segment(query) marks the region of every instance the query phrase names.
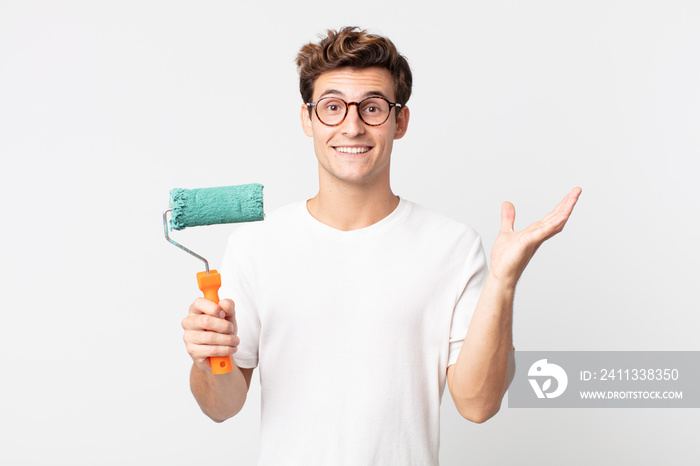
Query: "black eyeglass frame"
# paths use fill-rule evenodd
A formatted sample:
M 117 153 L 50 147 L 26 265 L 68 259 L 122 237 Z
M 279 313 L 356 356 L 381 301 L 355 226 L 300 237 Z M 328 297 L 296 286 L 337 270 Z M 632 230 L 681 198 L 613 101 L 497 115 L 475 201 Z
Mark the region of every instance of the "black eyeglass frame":
M 358 102 L 347 102 L 340 98 L 333 96 L 324 96 L 314 103 L 306 103 L 307 107 L 313 108 L 316 115 L 319 121 L 326 126 L 333 127 L 341 125 L 347 117 L 350 106 L 355 105 L 358 109 L 358 116 L 365 125 L 374 127 L 383 125 L 390 117 L 392 109 L 395 107 L 399 109 L 403 108 L 400 103 L 391 102 L 386 98 L 379 96 L 370 96 Z M 389 111 L 385 120 L 377 124 L 371 124 L 365 121 L 359 110 L 361 104 L 368 99 L 380 99 L 385 101 L 389 106 Z M 342 119 L 337 124 L 328 124 L 323 121 L 318 114 L 317 105 L 323 100 L 332 98 L 340 101 L 345 104 L 345 113 Z

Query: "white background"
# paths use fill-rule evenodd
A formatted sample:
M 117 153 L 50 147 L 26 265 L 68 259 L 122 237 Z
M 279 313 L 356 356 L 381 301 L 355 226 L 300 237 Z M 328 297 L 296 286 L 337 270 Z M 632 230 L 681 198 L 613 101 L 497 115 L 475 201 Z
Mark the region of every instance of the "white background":
M 515 203 L 518 229 L 543 216 L 575 185 L 584 191 L 566 230 L 540 249 L 518 286 L 515 310 L 515 346 L 522 350 L 699 350 L 697 305 L 700 117 L 700 3 L 693 1 L 569 1 L 391 2 L 83 1 L 46 2 L 0 1 L 0 250 L 2 260 L 0 330 L 0 465 L 255 464 L 260 404 L 257 371 L 243 412 L 223 424 L 214 424 L 200 412 L 187 387 L 190 361 L 184 347 L 180 322 L 198 292 L 195 277 L 202 264 L 164 241 L 161 217 L 172 187 L 194 188 L 259 182 L 265 185 L 266 211 L 314 195 L 318 185 L 311 140 L 303 135 L 298 120 L 300 103 L 294 59 L 299 47 L 329 27 L 358 25 L 391 38 L 415 70 L 409 134 L 394 145 L 393 186 L 397 194 L 472 225 L 481 233 L 488 253 L 499 227 L 501 201 Z M 479 426 L 460 418 L 446 390 L 442 409 L 441 464 L 678 464 L 697 456 L 698 411 L 693 409 L 508 409 L 506 399 L 499 415 Z M 176 238 L 218 265 L 231 225 L 187 229 Z

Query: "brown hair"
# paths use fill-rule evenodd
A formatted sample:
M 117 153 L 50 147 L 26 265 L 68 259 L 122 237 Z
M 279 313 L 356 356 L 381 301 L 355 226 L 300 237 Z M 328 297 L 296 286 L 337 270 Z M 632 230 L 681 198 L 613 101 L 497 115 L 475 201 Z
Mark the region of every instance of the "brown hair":
M 308 43 L 302 47 L 296 59 L 297 66 L 300 79 L 300 92 L 304 102 L 311 102 L 314 89 L 315 80 L 324 72 L 343 67 L 360 68 L 379 67 L 387 69 L 393 78 L 397 102 L 404 106 L 409 99 L 412 87 L 412 74 L 406 58 L 399 54 L 395 46 L 388 38 L 371 34 L 357 27 L 345 27 L 338 31 L 330 29 L 326 31 L 327 36 L 318 43 Z

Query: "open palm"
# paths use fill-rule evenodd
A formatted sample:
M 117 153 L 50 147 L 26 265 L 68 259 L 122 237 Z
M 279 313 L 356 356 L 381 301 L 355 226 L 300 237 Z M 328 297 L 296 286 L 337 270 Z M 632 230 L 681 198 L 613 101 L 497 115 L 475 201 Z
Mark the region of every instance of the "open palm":
M 503 202 L 501 210 L 501 229 L 494 243 L 491 253 L 491 262 L 490 273 L 504 283 L 514 286 L 534 254 L 543 242 L 560 232 L 563 228 L 572 212 L 582 190 L 577 187 L 572 190 L 552 211 L 540 220 L 533 223 L 523 230 L 514 232 L 515 208 L 511 202 Z

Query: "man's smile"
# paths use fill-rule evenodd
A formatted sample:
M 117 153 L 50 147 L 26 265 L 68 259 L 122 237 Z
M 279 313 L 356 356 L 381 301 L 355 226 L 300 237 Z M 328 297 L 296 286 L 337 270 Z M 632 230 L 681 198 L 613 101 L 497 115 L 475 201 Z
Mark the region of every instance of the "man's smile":
M 358 154 L 363 154 L 369 151 L 373 147 L 369 146 L 333 146 L 335 150 L 342 153 L 355 155 Z

